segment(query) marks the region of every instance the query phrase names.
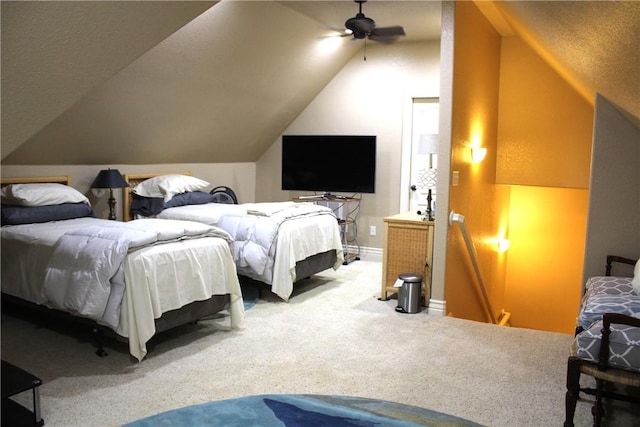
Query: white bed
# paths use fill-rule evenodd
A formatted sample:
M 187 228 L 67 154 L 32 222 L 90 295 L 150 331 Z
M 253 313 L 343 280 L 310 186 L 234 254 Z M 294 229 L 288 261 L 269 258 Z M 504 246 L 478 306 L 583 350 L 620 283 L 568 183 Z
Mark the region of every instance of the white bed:
M 157 218 L 194 221 L 219 227 L 230 233 L 235 242 L 234 258 L 238 273 L 269 285 L 274 293 L 284 300 L 288 300 L 293 291 L 293 284 L 298 280 L 330 268 L 337 269 L 343 264 L 344 258 L 340 230 L 336 217 L 331 209 L 311 203 L 279 202 L 266 203 L 228 204 L 214 203 L 192 204 L 166 208 L 152 214 Z M 161 179 L 168 174 L 138 174 L 124 176 L 133 188 L 150 179 Z M 179 188 L 174 191 L 179 194 L 183 188 Z M 125 206 L 125 215 L 130 209 Z M 165 200 L 172 200 L 169 195 Z
M 202 315 L 206 303 L 215 301 L 216 312 L 224 308 L 229 310 L 231 326 L 237 326 L 244 315 L 242 296 L 232 255 L 233 241 L 227 233 L 215 227 L 204 227 L 199 223 L 179 221 L 142 220 L 125 223 L 88 217 L 24 224 L 2 226 L 2 294 L 7 296 L 93 321 L 128 339 L 130 354 L 140 361 L 147 355 L 146 343 L 157 331 L 195 320 L 192 315 L 186 313 L 187 308 L 196 308 L 197 316 Z

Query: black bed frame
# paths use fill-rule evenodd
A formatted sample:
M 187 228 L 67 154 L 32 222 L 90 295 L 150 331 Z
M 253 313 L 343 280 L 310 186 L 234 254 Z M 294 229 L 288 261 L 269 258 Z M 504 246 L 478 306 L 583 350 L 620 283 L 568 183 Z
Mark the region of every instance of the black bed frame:
M 77 316 L 28 301 L 8 294 L 1 293 L 2 312 L 23 316 L 27 314 L 33 314 L 50 319 L 56 319 L 85 327 L 91 331 L 92 337 L 97 348 L 95 352 L 97 356 L 104 357 L 108 355 L 104 348 L 104 344 L 107 338 L 110 338 L 126 342 L 126 338 L 119 335 L 109 327 L 99 324 L 91 319 Z M 165 313 L 159 318 L 155 320 L 156 335 L 182 325 L 198 322 L 219 312 L 227 307 L 230 301 L 230 295 L 215 295 L 207 300 L 193 302 L 182 307 Z

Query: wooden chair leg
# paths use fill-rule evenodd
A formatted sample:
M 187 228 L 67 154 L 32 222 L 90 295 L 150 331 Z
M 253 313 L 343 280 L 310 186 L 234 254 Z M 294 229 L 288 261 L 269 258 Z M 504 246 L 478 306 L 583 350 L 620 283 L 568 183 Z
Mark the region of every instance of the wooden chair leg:
M 565 397 L 565 408 L 566 415 L 564 425 L 564 427 L 574 427 L 573 419 L 574 417 L 577 401 L 579 397 L 580 387 L 580 359 L 576 357 L 568 357 L 566 385 L 567 389 Z
M 596 378 L 596 400 L 594 405 L 592 409 L 594 420 L 594 427 L 600 427 L 602 418 L 604 415 L 603 397 L 604 381 Z

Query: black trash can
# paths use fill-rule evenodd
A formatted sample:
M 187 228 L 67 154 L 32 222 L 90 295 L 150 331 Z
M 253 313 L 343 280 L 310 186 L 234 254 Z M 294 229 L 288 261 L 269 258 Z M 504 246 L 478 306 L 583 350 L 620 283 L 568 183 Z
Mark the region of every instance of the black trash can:
M 411 314 L 420 312 L 421 304 L 420 305 L 422 288 L 422 276 L 415 273 L 404 273 L 399 275 L 399 278 L 403 283 L 398 292 L 398 304 L 395 310 L 398 312 Z

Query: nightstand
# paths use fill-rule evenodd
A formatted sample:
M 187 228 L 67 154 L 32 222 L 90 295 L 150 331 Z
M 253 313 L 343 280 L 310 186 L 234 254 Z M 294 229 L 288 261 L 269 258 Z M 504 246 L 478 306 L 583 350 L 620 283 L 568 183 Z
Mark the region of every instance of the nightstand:
M 427 307 L 430 297 L 432 261 L 433 257 L 433 239 L 434 221 L 423 221 L 423 217 L 413 212 L 407 212 L 384 218 L 383 270 L 382 275 L 381 300 L 387 300 L 390 293 L 397 293 L 399 289 L 393 286 L 401 273 L 412 273 L 421 274 L 425 285 L 424 292 L 424 303 Z

